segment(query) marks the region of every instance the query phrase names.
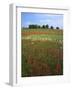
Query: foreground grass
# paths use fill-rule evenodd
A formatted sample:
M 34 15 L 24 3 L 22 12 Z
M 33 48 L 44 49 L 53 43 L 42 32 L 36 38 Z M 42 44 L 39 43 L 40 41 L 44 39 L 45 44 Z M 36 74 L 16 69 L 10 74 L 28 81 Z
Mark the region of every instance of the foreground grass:
M 62 30 L 40 30 L 42 31 L 36 30 L 32 30 L 26 31 L 27 30 L 23 31 L 22 32 L 22 77 L 32 76 L 36 76 L 51 75 L 62 75 L 63 73 L 63 47 L 62 38 L 63 40 Z M 35 31 L 35 33 L 33 32 Z M 27 31 L 27 35 L 26 33 Z M 61 43 L 60 41 L 61 39 Z M 38 34 L 39 33 L 41 34 Z M 45 34 L 46 33 L 48 34 Z

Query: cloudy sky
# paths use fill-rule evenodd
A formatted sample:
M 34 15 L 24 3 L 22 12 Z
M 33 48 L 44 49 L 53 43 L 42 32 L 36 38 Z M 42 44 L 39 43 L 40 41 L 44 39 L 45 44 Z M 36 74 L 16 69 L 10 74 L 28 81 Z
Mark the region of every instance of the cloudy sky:
M 28 27 L 30 23 L 31 24 L 36 24 L 42 26 L 44 23 L 44 25 L 48 24 L 50 28 L 50 26 L 53 26 L 55 28 L 58 26 L 61 30 L 63 27 L 63 15 L 52 14 L 48 14 L 47 12 L 47 14 L 41 13 L 32 13 L 22 12 L 21 15 L 21 27 Z

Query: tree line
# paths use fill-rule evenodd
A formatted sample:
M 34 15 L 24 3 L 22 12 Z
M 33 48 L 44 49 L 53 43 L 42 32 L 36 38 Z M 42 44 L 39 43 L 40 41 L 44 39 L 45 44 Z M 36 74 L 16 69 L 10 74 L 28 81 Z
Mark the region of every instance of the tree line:
M 49 27 L 48 23 L 47 25 L 41 25 L 43 26 L 37 25 L 32 24 L 27 27 L 30 29 L 40 29 L 38 28 L 47 29 L 54 29 L 54 27 L 52 26 Z M 59 29 L 59 27 L 56 27 L 56 29 Z

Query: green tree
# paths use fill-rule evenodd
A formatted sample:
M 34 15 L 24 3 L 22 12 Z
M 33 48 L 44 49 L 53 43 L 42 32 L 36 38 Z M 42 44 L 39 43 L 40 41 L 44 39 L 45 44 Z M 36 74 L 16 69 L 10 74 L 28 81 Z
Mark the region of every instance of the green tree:
M 51 25 L 50 29 L 54 29 L 53 25 L 52 27 Z
M 56 27 L 56 29 L 59 29 L 59 27 Z
M 49 25 L 47 23 L 46 28 L 49 28 Z
M 45 28 L 45 25 L 43 25 L 42 28 Z

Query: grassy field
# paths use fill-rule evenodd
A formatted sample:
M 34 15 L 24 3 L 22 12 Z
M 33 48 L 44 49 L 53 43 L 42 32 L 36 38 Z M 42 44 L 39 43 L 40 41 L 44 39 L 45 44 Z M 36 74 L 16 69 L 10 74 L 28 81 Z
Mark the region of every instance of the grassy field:
M 21 60 L 22 58 L 22 69 L 21 69 L 22 71 L 21 76 L 23 77 L 36 76 L 40 76 L 55 75 L 63 75 L 63 30 L 59 30 L 53 29 L 55 30 L 49 29 L 23 29 L 21 35 L 22 36 L 21 40 L 22 50 L 21 48 L 22 55 Z

